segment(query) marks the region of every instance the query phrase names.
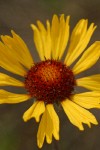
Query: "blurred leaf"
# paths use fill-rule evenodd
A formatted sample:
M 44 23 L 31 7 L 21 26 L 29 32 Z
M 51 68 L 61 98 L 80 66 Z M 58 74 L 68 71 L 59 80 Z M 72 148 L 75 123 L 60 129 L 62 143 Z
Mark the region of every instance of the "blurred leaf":
M 0 138 L 0 150 L 18 150 L 18 146 L 16 140 L 17 142 L 16 138 L 17 140 L 17 136 L 13 134 L 13 130 L 12 132 L 10 131 L 6 132 L 6 134 L 3 134 L 3 132 L 1 133 L 2 135 Z

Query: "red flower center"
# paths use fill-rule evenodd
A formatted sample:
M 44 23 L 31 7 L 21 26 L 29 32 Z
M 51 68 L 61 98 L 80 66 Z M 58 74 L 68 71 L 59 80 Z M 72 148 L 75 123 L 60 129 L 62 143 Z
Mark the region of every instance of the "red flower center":
M 47 60 L 35 64 L 28 72 L 26 77 L 25 78 L 25 87 L 31 96 L 36 98 L 37 100 L 44 101 L 46 103 L 52 103 L 62 101 L 65 99 L 70 97 L 74 89 L 75 83 L 75 79 L 72 71 L 71 70 L 71 69 L 61 62 L 54 60 Z

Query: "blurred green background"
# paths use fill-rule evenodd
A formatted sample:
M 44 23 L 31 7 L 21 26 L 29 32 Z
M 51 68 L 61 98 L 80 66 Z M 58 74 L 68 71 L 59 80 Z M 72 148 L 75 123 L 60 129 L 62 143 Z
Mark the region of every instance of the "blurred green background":
M 89 19 L 89 23 L 94 22 L 98 27 L 95 32 L 91 40 L 90 44 L 96 40 L 100 40 L 100 0 L 18 0 L 0 0 L 0 34 L 3 35 L 7 34 L 10 35 L 10 30 L 13 29 L 24 39 L 28 46 L 30 50 L 35 61 L 39 60 L 36 50 L 33 44 L 33 35 L 30 26 L 31 23 L 36 23 L 37 20 L 40 20 L 44 22 L 48 19 L 52 20 L 51 19 L 54 13 L 58 15 L 63 13 L 66 15 L 71 15 L 71 30 L 80 18 L 85 18 Z M 14 105 L 5 105 L 7 104 L 0 105 L 0 150 L 38 150 L 36 142 L 36 137 L 38 125 L 33 119 L 26 123 L 23 122 L 22 117 L 23 113 L 31 106 L 32 102 L 31 100 L 26 102 Z M 69 122 L 69 121 L 62 110 L 58 110 L 58 114 L 60 119 L 60 141 L 53 140 L 53 144 L 49 145 L 45 143 L 42 150 L 74 150 L 100 150 L 100 110 L 91 110 L 96 116 L 98 120 L 99 124 L 98 126 L 94 126 L 90 129 L 85 125 L 85 131 L 81 132 Z M 94 74 L 100 72 L 100 67 L 98 62 L 97 64 L 87 71 L 81 74 L 81 76 L 85 76 L 90 74 Z M 10 91 L 14 91 L 23 92 L 23 90 L 15 89 L 11 87 L 7 87 Z M 1 72 L 6 72 L 6 71 L 0 68 Z

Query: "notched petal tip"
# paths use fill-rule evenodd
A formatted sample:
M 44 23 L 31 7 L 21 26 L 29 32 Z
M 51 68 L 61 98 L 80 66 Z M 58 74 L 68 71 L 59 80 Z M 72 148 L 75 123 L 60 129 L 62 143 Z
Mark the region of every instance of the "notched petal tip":
M 82 123 L 81 125 L 77 127 L 80 131 L 84 131 L 84 128 Z
M 52 19 L 52 23 L 55 23 L 57 21 L 58 23 L 58 19 L 59 20 L 57 15 L 55 14 L 54 14 Z
M 58 18 L 58 17 L 55 13 L 53 16 L 54 19 L 55 17 Z
M 50 27 L 50 23 L 49 20 L 46 20 L 47 27 Z
M 70 20 L 70 15 L 69 14 L 66 18 L 66 21 L 68 25 Z
M 92 124 L 97 125 L 98 123 L 94 115 L 82 107 L 81 107 L 73 102 L 69 100 L 68 100 L 61 102 L 63 108 L 71 123 L 74 125 L 79 128 L 79 130 L 83 131 L 84 129 L 83 124 L 87 124 L 89 127 L 90 129 L 91 125 Z
M 23 120 L 26 122 L 32 118 L 35 118 L 36 122 L 39 122 L 41 114 L 43 114 L 45 110 L 45 107 L 44 102 L 40 101 L 36 101 L 24 114 L 23 116 Z
M 33 24 L 30 25 L 33 30 L 37 30 L 37 27 Z
M 13 37 L 16 35 L 17 35 L 15 31 L 13 30 L 11 30 L 11 35 L 12 33 Z
M 95 122 L 94 120 L 93 124 L 98 125 L 98 122 L 95 118 Z
M 26 122 L 28 121 L 28 119 L 24 114 L 23 117 L 22 117 L 25 123 Z
M 52 142 L 52 134 L 51 136 L 51 137 L 50 137 L 46 135 L 46 140 L 48 144 L 51 144 Z
M 41 143 L 38 139 L 37 144 L 40 149 L 41 149 L 43 145 L 43 143 Z

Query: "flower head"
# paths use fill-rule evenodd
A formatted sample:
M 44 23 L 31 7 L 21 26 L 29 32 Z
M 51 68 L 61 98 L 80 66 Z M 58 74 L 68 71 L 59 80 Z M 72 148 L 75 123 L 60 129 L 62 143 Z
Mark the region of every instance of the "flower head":
M 13 37 L 7 36 L 1 36 L 2 42 L 0 42 L 0 66 L 6 70 L 13 73 L 21 76 L 24 78 L 24 82 L 21 81 L 3 73 L 0 73 L 0 86 L 13 86 L 22 87 L 26 89 L 26 94 L 17 94 L 6 91 L 2 89 L 0 91 L 0 103 L 17 103 L 25 101 L 31 98 L 35 99 L 32 106 L 24 113 L 23 118 L 25 122 L 32 118 L 35 118 L 37 122 L 40 122 L 38 131 L 37 136 L 37 144 L 40 149 L 43 145 L 44 140 L 46 136 L 47 143 L 52 143 L 52 135 L 57 140 L 59 140 L 59 119 L 57 115 L 53 106 L 54 103 L 61 105 L 70 121 L 70 122 L 81 130 L 84 130 L 83 123 L 84 123 L 91 127 L 91 123 L 96 125 L 98 123 L 94 115 L 87 110 L 93 108 L 100 108 L 100 74 L 93 75 L 77 79 L 76 75 L 90 68 L 96 63 L 99 58 L 100 50 L 100 41 L 96 41 L 88 49 L 87 46 L 94 31 L 96 27 L 93 22 L 88 28 L 88 21 L 84 19 L 81 19 L 74 28 L 71 34 L 71 37 L 69 38 L 70 31 L 69 21 L 70 17 L 69 16 L 65 19 L 64 15 L 61 15 L 60 18 L 54 14 L 51 25 L 48 19 L 46 23 L 47 27 L 45 29 L 44 25 L 39 21 L 37 21 L 37 26 L 32 24 L 31 26 L 33 30 L 34 36 L 34 42 L 39 55 L 41 60 L 40 62 L 34 62 L 24 41 L 13 31 L 11 31 Z M 88 92 L 80 93 L 75 93 L 75 86 L 80 86 L 89 90 Z M 66 47 L 68 47 L 66 56 L 63 62 L 61 59 L 64 53 Z M 77 60 L 76 64 L 73 63 Z M 69 45 L 67 44 L 69 39 Z M 71 67 L 72 63 L 74 67 Z M 80 59 L 78 60 L 79 55 Z

